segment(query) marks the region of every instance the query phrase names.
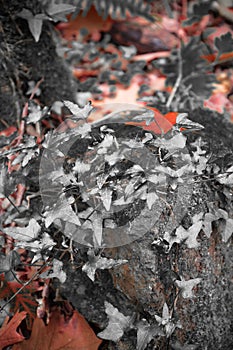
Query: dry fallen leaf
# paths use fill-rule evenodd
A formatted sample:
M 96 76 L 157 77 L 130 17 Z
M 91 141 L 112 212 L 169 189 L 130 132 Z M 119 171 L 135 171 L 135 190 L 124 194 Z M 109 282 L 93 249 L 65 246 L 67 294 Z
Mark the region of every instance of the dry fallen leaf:
M 9 322 L 8 323 L 9 317 L 6 318 L 1 328 L 0 329 L 0 350 L 1 350 L 7 346 L 24 340 L 24 337 L 17 332 L 17 328 L 21 322 L 26 316 L 26 312 L 17 312 Z
M 37 318 L 34 322 L 31 335 L 29 339 L 15 345 L 12 350 L 44 350 L 97 350 L 102 341 L 96 337 L 94 332 L 83 317 L 76 311 L 74 311 L 72 318 L 67 321 L 65 319 L 58 309 L 56 309 L 51 314 L 49 324 L 45 325 L 42 319 Z

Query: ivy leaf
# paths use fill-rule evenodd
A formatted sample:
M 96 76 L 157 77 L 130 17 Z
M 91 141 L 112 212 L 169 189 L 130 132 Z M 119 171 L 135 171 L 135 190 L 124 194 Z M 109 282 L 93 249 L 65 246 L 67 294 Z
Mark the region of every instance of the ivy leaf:
M 107 328 L 103 331 L 99 333 L 98 334 L 99 337 L 103 339 L 110 340 L 117 342 L 123 335 L 125 330 L 131 326 L 132 325 L 132 321 L 134 316 L 125 316 L 121 313 L 113 305 L 106 301 L 105 302 L 105 311 L 109 318 L 109 322 Z
M 218 50 L 218 57 L 225 53 L 229 53 L 233 51 L 233 40 L 231 32 L 227 32 L 229 33 L 224 34 L 219 37 L 215 38 L 215 42 L 214 40 L 215 45 Z
M 62 266 L 63 268 L 63 263 L 60 261 L 56 259 L 53 259 L 53 264 L 51 269 L 45 272 L 40 275 L 41 278 L 58 278 L 62 284 L 63 283 L 66 281 L 66 273 L 63 271 Z
M 4 273 L 9 272 L 12 268 L 13 270 L 15 266 L 20 263 L 20 258 L 17 252 L 13 250 L 14 251 L 10 251 L 6 256 L 4 253 L 0 252 L 0 273 Z
M 230 185 L 229 186 L 233 185 L 233 166 L 231 166 L 231 167 L 227 169 L 225 175 L 224 173 L 224 177 L 221 173 L 220 175 L 216 177 L 219 183 L 226 185 Z
M 162 335 L 160 329 L 157 325 L 151 325 L 144 319 L 143 319 L 136 324 L 137 330 L 137 350 L 144 350 L 150 342 L 156 335 Z
M 212 230 L 212 222 L 216 221 L 223 218 L 223 222 L 219 224 L 219 230 L 221 235 L 224 242 L 227 242 L 231 236 L 233 232 L 233 219 L 229 218 L 229 216 L 227 212 L 222 209 L 218 208 L 210 208 L 210 212 L 205 214 L 203 222 L 203 230 L 208 238 L 210 237 Z
M 42 109 L 40 105 L 31 100 L 29 100 L 29 108 L 28 106 L 29 113 L 26 120 L 27 124 L 31 124 L 29 123 L 35 124 L 39 121 L 43 119 L 45 116 L 49 115 L 49 112 L 50 108 L 46 106 Z
M 183 298 L 192 298 L 194 296 L 193 293 L 192 289 L 198 284 L 201 282 L 201 278 L 194 278 L 196 279 L 192 279 L 185 281 L 184 279 L 180 280 L 176 280 L 175 283 L 180 290 L 181 290 L 181 294 Z
M 32 219 L 30 219 L 28 226 L 24 227 L 12 227 L 4 228 L 4 232 L 8 235 L 17 240 L 25 241 L 28 242 L 33 240 L 37 238 L 39 233 L 41 229 L 41 227 L 33 217 Z
M 113 267 L 118 266 L 124 264 L 128 262 L 128 260 L 118 259 L 120 260 L 109 259 L 104 257 L 98 256 L 100 255 L 95 256 L 93 250 L 90 249 L 88 253 L 89 261 L 82 267 L 82 271 L 84 271 L 91 280 L 94 281 L 95 279 L 95 273 L 97 269 L 110 269 Z
M 101 198 L 101 199 L 106 210 L 107 211 L 109 211 L 111 207 L 112 197 L 112 189 L 111 191 L 108 187 L 104 188 L 99 191 Z
M 7 347 L 7 346 L 20 342 L 24 340 L 24 337 L 16 331 L 18 327 L 22 321 L 26 316 L 26 312 L 18 312 L 18 310 L 10 321 L 9 322 L 9 317 L 6 317 L 5 321 L 0 329 L 0 350 Z
M 159 199 L 158 195 L 154 192 L 149 192 L 148 194 L 147 192 L 146 199 L 147 205 L 149 209 L 150 211 L 152 207 L 155 202 Z
M 89 117 L 88 116 L 93 109 L 93 108 L 90 101 L 88 104 L 87 104 L 82 108 L 81 108 L 76 104 L 70 101 L 66 100 L 63 101 L 63 102 L 66 108 L 67 107 L 69 109 L 72 114 L 72 120 L 76 122 L 76 121 L 81 120 L 85 120 Z
M 199 245 L 196 239 L 203 225 L 202 216 L 203 218 L 203 213 L 198 213 L 200 214 L 196 214 L 193 218 L 193 225 L 187 229 L 186 229 L 181 225 L 177 228 L 174 235 L 170 235 L 167 231 L 164 236 L 164 240 L 168 242 L 169 246 L 168 250 L 169 252 L 171 248 L 174 243 L 181 244 L 184 240 L 189 249 L 190 248 L 195 248 Z
M 42 13 L 40 14 L 33 15 L 33 13 L 27 9 L 23 8 L 23 9 L 17 16 L 27 20 L 29 27 L 30 31 L 36 42 L 38 42 L 39 41 L 42 29 L 42 24 L 44 19 L 49 19 L 49 17 Z
M 51 0 L 53 1 L 48 2 L 48 6 L 46 8 L 46 12 L 51 18 L 54 22 L 60 21 L 62 22 L 66 22 L 68 21 L 66 15 L 71 13 L 75 11 L 76 8 L 77 7 L 72 5 L 63 3 L 56 4 L 55 1 L 56 0 Z
M 53 208 L 48 210 L 44 213 L 45 219 L 45 227 L 47 228 L 57 219 L 63 219 L 76 225 L 81 226 L 81 223 L 78 217 L 72 210 L 67 201 L 67 199 L 63 193 L 59 198 L 57 202 L 53 207 Z
M 171 317 L 168 306 L 165 301 L 163 306 L 162 317 L 155 315 L 155 318 L 159 325 L 164 329 L 166 337 L 169 338 L 176 328 L 181 328 L 180 322 L 174 323 Z

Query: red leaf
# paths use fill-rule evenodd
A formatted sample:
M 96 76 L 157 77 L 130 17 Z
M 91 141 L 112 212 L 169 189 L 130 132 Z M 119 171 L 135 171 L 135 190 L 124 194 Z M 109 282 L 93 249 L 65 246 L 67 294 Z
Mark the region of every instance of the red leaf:
M 1 350 L 7 346 L 13 344 L 20 342 L 24 340 L 24 337 L 17 332 L 17 328 L 21 322 L 26 316 L 26 312 L 17 312 L 9 322 L 8 323 L 9 317 L 6 318 L 0 330 L 0 350 Z
M 31 349 L 36 350 L 97 350 L 102 341 L 97 337 L 84 318 L 76 311 L 74 311 L 72 318 L 67 321 L 65 319 L 58 309 L 57 309 L 51 313 L 51 317 L 48 325 L 45 325 L 42 319 L 37 318 L 34 322 L 31 336 L 29 340 L 24 340 L 22 343 L 14 345 L 13 350 L 27 350 Z
M 22 310 L 27 312 L 29 319 L 29 325 L 28 323 L 29 328 L 30 328 L 32 321 L 36 316 L 36 309 L 38 304 L 34 298 L 31 294 L 36 291 L 38 290 L 37 281 L 36 283 L 35 281 L 30 283 L 30 284 L 26 286 L 16 295 L 11 303 L 11 309 L 14 313 L 18 310 Z M 0 277 L 1 286 L 0 293 L 0 299 L 8 299 L 12 297 L 22 286 L 23 285 L 17 282 L 13 281 L 8 282 L 4 278 L 4 274 L 1 274 Z
M 0 134 L 0 136 L 6 136 L 4 137 L 9 136 L 10 136 L 17 131 L 17 128 L 13 126 L 11 126 L 7 128 L 6 129 L 1 131 Z

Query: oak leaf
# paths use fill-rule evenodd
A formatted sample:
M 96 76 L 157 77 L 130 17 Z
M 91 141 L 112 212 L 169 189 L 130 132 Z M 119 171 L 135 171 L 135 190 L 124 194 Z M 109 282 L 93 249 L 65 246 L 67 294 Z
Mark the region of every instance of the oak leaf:
M 8 323 L 9 317 L 6 317 L 5 321 L 0 329 L 0 350 L 1 350 L 7 346 L 13 344 L 20 342 L 24 340 L 24 337 L 17 332 L 17 328 L 21 322 L 26 316 L 26 312 L 17 312 L 9 322 Z
M 96 337 L 94 332 L 83 317 L 75 310 L 72 317 L 67 321 L 57 308 L 51 314 L 50 320 L 48 325 L 45 325 L 42 319 L 37 318 L 34 322 L 32 330 L 31 337 L 27 340 L 25 340 L 19 344 L 14 345 L 13 350 L 26 350 L 30 349 L 37 350 L 97 350 L 102 341 Z

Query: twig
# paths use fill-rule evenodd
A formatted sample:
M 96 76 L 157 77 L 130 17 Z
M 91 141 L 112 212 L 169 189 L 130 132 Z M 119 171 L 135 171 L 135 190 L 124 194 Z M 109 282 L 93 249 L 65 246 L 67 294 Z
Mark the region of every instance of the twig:
M 179 88 L 182 78 L 182 61 L 181 52 L 181 48 L 179 48 L 178 53 L 178 76 L 176 80 L 176 82 L 168 99 L 166 105 L 167 108 L 169 108 L 173 100 L 178 88 Z

